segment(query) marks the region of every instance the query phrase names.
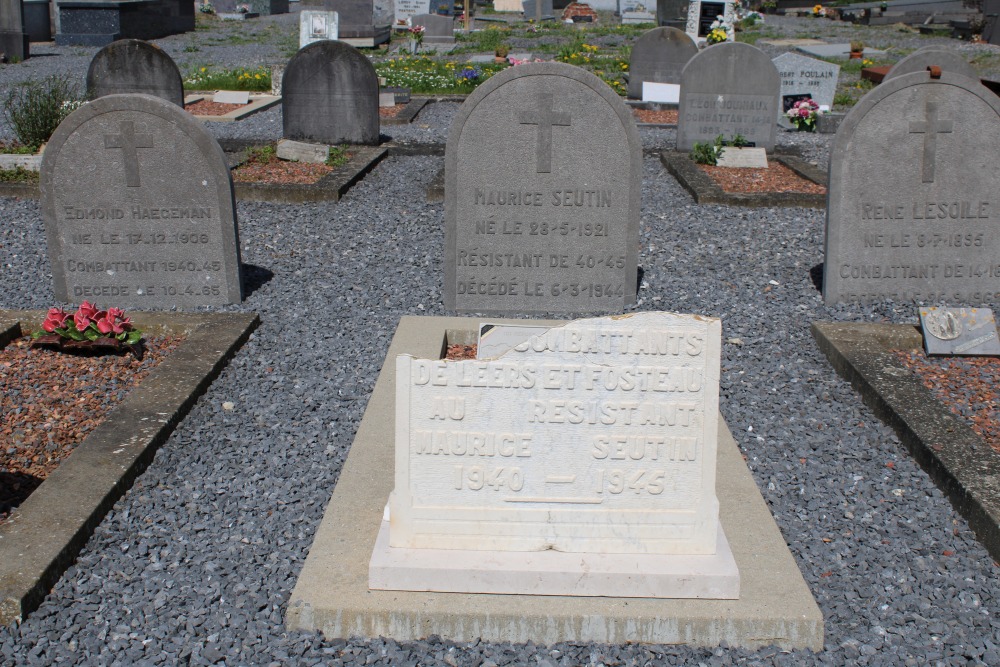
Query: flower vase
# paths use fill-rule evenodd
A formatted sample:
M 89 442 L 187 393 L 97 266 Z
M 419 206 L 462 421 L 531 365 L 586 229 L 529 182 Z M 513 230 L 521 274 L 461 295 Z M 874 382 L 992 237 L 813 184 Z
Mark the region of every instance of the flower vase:
M 420 43 L 414 39 L 409 39 L 409 47 L 411 55 L 416 55 L 418 51 Z

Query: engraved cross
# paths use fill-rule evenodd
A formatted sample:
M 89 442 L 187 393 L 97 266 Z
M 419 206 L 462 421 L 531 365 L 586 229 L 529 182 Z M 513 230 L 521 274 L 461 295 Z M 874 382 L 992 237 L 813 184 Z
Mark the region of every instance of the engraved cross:
M 121 121 L 120 126 L 120 135 L 104 135 L 104 144 L 106 149 L 121 149 L 123 153 L 123 158 L 127 187 L 140 187 L 139 165 L 137 153 L 137 148 L 153 148 L 153 140 L 151 135 L 145 134 L 136 135 L 133 121 Z
M 520 124 L 532 124 L 538 126 L 536 156 L 537 166 L 536 173 L 551 173 L 552 137 L 552 126 L 571 126 L 571 117 L 569 113 L 552 111 L 553 97 L 552 93 L 544 93 L 539 96 L 539 110 L 534 114 L 525 111 L 520 114 Z
M 926 105 L 926 121 L 910 122 L 909 127 L 909 133 L 925 133 L 924 139 L 922 169 L 922 183 L 934 183 L 935 173 L 935 161 L 937 138 L 937 133 L 951 133 L 953 129 L 953 120 L 939 120 L 937 116 L 937 103 L 928 101 Z

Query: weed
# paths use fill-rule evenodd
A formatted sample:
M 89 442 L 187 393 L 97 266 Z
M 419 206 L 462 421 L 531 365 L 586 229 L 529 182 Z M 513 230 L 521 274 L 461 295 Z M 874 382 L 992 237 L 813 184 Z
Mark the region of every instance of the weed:
M 20 166 L 16 166 L 11 169 L 0 169 L 0 182 L 11 183 L 39 183 L 39 171 L 28 170 Z
M 40 81 L 27 81 L 15 86 L 11 89 L 3 103 L 3 113 L 10 123 L 19 142 L 24 145 L 37 148 L 48 140 L 61 121 L 81 104 L 76 86 L 66 76 L 52 75 Z
M 351 159 L 351 155 L 347 150 L 348 146 L 344 145 L 339 146 L 331 146 L 329 150 L 329 155 L 325 163 L 328 166 L 335 168 L 345 165 Z
M 191 72 L 184 80 L 184 87 L 190 90 L 231 90 L 254 91 L 271 91 L 271 74 L 269 69 L 263 66 L 252 69 L 239 68 L 214 72 L 207 66 L 202 66 Z

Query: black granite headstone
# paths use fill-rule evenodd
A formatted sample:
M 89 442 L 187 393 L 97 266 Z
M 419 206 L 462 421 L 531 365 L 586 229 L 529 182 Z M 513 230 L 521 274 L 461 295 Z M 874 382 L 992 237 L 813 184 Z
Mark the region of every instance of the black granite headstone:
M 111 43 L 100 50 L 91 61 L 87 75 L 87 97 L 92 100 L 108 95 L 134 93 L 152 95 L 184 107 L 184 98 L 182 78 L 176 63 L 165 52 L 155 45 L 136 39 L 125 39 Z
M 328 40 L 313 43 L 302 48 L 288 63 L 283 78 L 283 137 L 288 139 L 327 144 L 377 144 L 379 139 L 378 76 L 369 59 L 352 46 L 339 41 Z

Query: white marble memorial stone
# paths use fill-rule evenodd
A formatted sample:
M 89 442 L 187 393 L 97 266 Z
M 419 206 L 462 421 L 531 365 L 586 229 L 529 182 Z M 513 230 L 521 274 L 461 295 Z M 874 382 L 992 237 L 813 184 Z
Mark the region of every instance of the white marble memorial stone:
M 778 71 L 781 83 L 780 91 L 782 103 L 778 116 L 786 127 L 791 126 L 784 115 L 798 100 L 809 98 L 821 106 L 832 108 L 838 80 L 840 67 L 836 64 L 790 52 L 785 52 L 772 60 Z
M 394 15 L 398 25 L 401 21 L 405 23 L 412 17 L 416 15 L 428 14 L 430 11 L 430 0 L 395 0 Z
M 719 529 L 715 483 L 721 323 L 715 318 L 667 313 L 639 314 L 574 321 L 534 337 L 492 360 L 444 361 L 399 356 L 397 363 L 395 490 L 390 498 L 390 546 L 403 548 L 493 551 L 546 551 L 601 554 L 716 554 Z
M 338 12 L 310 10 L 300 11 L 300 31 L 299 48 L 320 40 L 337 40 L 339 36 L 339 17 Z

